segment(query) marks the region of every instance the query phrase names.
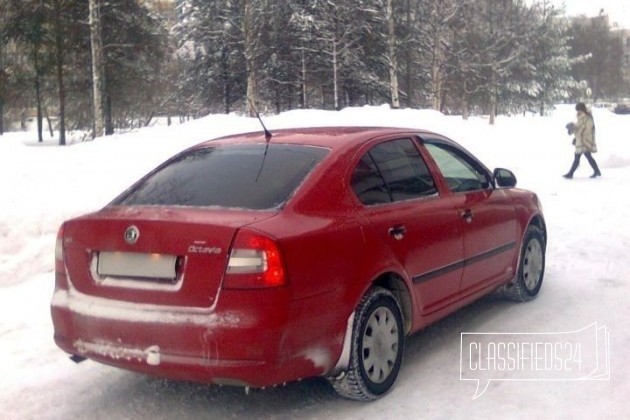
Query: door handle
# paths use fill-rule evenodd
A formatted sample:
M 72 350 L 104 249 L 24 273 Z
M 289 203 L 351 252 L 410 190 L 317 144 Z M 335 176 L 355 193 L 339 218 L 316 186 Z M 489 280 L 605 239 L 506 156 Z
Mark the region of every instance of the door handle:
M 462 219 L 464 219 L 467 223 L 471 223 L 473 220 L 473 213 L 471 209 L 467 209 L 463 211 L 462 211 L 460 215 Z
M 390 236 L 397 240 L 402 240 L 405 234 L 406 234 L 406 230 L 405 226 L 401 225 L 396 225 L 396 226 L 389 228 L 388 232 Z

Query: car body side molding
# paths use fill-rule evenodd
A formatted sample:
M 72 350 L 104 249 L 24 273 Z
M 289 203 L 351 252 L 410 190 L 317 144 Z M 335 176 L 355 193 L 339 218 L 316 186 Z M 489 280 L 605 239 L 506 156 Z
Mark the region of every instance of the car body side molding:
M 458 261 L 433 271 L 416 276 L 412 278 L 414 284 L 418 284 L 427 281 L 444 274 L 481 261 L 494 256 L 511 250 L 516 246 L 516 242 L 513 242 L 506 244 L 478 255 Z

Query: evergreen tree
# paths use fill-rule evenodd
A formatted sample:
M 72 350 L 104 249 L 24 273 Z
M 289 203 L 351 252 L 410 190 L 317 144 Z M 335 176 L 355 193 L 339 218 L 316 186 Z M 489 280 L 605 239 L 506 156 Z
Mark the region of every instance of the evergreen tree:
M 421 42 L 420 46 L 422 53 L 423 72 L 426 76 L 427 84 L 426 92 L 430 99 L 431 106 L 437 110 L 443 110 L 447 92 L 447 80 L 451 67 L 449 63 L 452 59 L 452 51 L 455 33 L 451 28 L 460 12 L 460 4 L 454 0 L 429 0 L 422 3 L 421 14 L 421 24 L 419 28 Z
M 2 38 L 20 43 L 26 51 L 30 64 L 32 83 L 34 91 L 36 106 L 37 133 L 39 142 L 43 142 L 43 122 L 42 87 L 44 75 L 51 68 L 45 64 L 48 60 L 47 55 L 50 51 L 46 50 L 51 35 L 50 30 L 46 23 L 47 11 L 43 4 L 32 1 L 6 0 L 0 3 L 0 13 L 4 21 Z
M 169 51 L 167 34 L 168 30 L 158 16 L 151 12 L 138 1 L 118 0 L 109 0 L 102 5 L 101 11 L 103 38 L 105 86 L 103 99 L 106 134 L 112 134 L 115 126 L 122 128 L 138 125 L 146 125 L 160 109 L 164 100 L 163 95 L 169 94 L 164 91 L 162 74 L 166 71 Z
M 209 2 L 201 0 L 181 0 L 177 2 L 178 23 L 173 30 L 176 39 L 177 55 L 184 67 L 184 74 L 180 82 L 181 97 L 186 98 L 188 110 L 201 109 L 207 112 L 214 110 L 218 101 L 225 113 L 231 112 L 235 103 L 245 95 L 245 66 L 241 34 L 242 18 L 240 0 L 220 0 Z
M 567 100 L 573 91 L 579 87 L 571 74 L 571 67 L 581 59 L 571 59 L 569 55 L 570 49 L 569 45 L 570 39 L 567 22 L 562 16 L 560 10 L 553 7 L 548 0 L 544 0 L 532 6 L 533 16 L 532 28 L 527 59 L 527 64 L 531 71 L 529 80 L 522 83 L 520 89 L 524 96 L 520 102 L 536 104 L 540 115 L 544 115 L 546 109 L 561 101 Z

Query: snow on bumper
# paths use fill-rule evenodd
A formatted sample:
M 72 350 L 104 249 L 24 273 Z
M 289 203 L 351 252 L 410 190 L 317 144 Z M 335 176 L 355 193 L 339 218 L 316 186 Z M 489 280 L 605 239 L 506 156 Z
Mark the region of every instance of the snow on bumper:
M 160 365 L 160 348 L 156 344 L 145 349 L 131 348 L 126 347 L 112 343 L 102 342 L 96 343 L 86 342 L 80 339 L 73 342 L 73 347 L 77 349 L 78 353 L 82 355 L 96 355 L 115 360 L 123 359 L 128 361 L 135 360 L 139 362 L 145 361 L 148 365 L 155 366 Z
M 159 377 L 208 383 L 261 387 L 324 374 L 332 369 L 337 359 L 328 347 L 319 345 L 317 364 L 308 356 L 311 343 L 300 343 L 300 333 L 296 326 L 298 322 L 289 309 L 284 297 L 271 298 L 261 306 L 259 297 L 252 300 L 251 304 L 240 306 L 247 308 L 246 312 L 223 310 L 217 306 L 210 308 L 187 308 L 131 303 L 87 296 L 72 289 L 58 289 L 53 296 L 51 308 L 57 346 L 69 353 L 78 355 L 110 365 Z M 232 298 L 229 293 L 224 293 L 221 300 L 229 307 Z M 286 308 L 269 312 L 269 307 Z M 242 303 L 242 293 L 237 299 Z

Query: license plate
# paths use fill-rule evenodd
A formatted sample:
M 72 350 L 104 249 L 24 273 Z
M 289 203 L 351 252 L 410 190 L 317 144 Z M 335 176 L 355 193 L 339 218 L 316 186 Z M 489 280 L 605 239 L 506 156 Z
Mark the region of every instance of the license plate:
M 176 277 L 176 266 L 177 256 L 162 254 L 132 253 L 124 252 L 100 252 L 98 260 L 97 273 L 102 276 L 125 278 L 160 279 L 165 279 L 174 280 Z

